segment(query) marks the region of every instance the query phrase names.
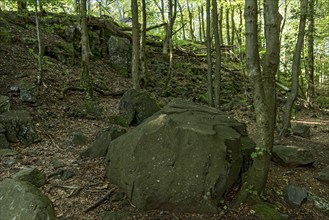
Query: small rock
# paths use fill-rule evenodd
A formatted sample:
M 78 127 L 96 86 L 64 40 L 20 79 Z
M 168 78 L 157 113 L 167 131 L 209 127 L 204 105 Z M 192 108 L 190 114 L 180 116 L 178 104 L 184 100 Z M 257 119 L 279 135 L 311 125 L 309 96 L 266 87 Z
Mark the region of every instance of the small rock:
M 6 130 L 3 124 L 0 123 L 0 134 L 4 134 L 6 131 Z
M 74 146 L 78 146 L 85 145 L 87 143 L 88 139 L 85 135 L 80 132 L 76 132 L 78 133 L 74 133 L 72 139 L 72 143 Z
M 21 101 L 25 102 L 34 103 L 37 101 L 38 90 L 38 86 L 35 84 L 25 80 L 21 80 L 19 84 L 20 92 L 20 97 Z
M 272 160 L 275 162 L 284 166 L 289 166 L 294 167 L 299 166 L 312 165 L 315 161 L 314 156 L 311 150 L 296 146 L 276 145 L 273 148 L 272 156 Z
M 326 215 L 329 216 L 329 201 L 328 201 L 325 199 L 315 195 L 309 192 L 308 199 L 313 202 L 315 207 Z
M 0 114 L 2 113 L 10 110 L 10 100 L 8 96 L 6 96 L 0 95 Z
M 292 127 L 292 134 L 302 137 L 307 138 L 311 137 L 310 136 L 310 128 L 309 126 L 298 124 L 300 125 L 296 125 L 293 129 Z
M 317 178 L 318 180 L 329 183 L 329 166 L 325 167 L 324 169 L 322 169 Z
M 252 206 L 252 208 L 255 212 L 255 217 L 256 215 L 257 219 L 266 220 L 280 220 L 289 219 L 288 216 L 285 215 L 279 212 L 275 206 L 271 204 L 267 203 L 263 202 L 265 203 L 259 203 L 255 205 Z
M 0 149 L 0 156 L 13 156 L 17 154 L 17 152 L 15 150 L 11 149 Z
M 105 211 L 100 214 L 102 220 L 122 220 L 126 219 L 129 215 L 129 213 L 128 212 L 120 211 Z
M 60 179 L 64 181 L 69 179 L 73 177 L 74 175 L 75 177 L 75 172 L 71 170 L 62 169 L 62 170 L 57 171 L 49 175 L 49 178 L 53 178 Z
M 9 147 L 9 142 L 7 140 L 5 135 L 0 133 L 0 149 L 8 149 Z
M 299 207 L 307 198 L 307 191 L 303 188 L 297 186 L 291 185 L 289 185 L 286 190 L 285 193 L 285 199 L 286 203 L 294 207 Z
M 66 165 L 64 162 L 58 159 L 54 159 L 50 162 L 52 163 L 54 169 L 65 167 Z
M 22 170 L 12 176 L 12 178 L 17 180 L 29 182 L 37 187 L 40 187 L 46 184 L 46 178 L 44 173 L 43 173 L 39 170 L 35 168 L 29 168 Z

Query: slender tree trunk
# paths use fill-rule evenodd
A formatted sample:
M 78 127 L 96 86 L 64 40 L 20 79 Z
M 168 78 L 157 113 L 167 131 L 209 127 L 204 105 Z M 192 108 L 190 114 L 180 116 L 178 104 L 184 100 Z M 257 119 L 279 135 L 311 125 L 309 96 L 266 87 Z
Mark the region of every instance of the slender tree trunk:
M 248 171 L 246 178 L 243 181 L 243 185 L 239 192 L 237 203 L 243 202 L 250 197 L 259 197 L 264 188 L 266 183 L 273 144 L 274 135 L 275 113 L 275 74 L 279 65 L 279 58 L 280 48 L 279 39 L 281 16 L 278 9 L 278 5 L 279 0 L 264 0 L 264 14 L 265 26 L 266 48 L 266 53 L 264 59 L 263 70 L 262 72 L 260 61 L 258 34 L 257 20 L 258 7 L 256 1 L 245 0 L 245 14 L 246 36 L 246 44 L 247 70 L 249 71 L 254 88 L 254 103 L 256 118 L 256 129 L 257 134 L 256 145 L 257 145 L 252 164 Z
M 211 47 L 211 12 L 210 8 L 211 8 L 210 4 L 210 0 L 207 0 L 206 3 L 206 34 L 207 56 L 207 72 L 208 86 L 207 84 L 208 90 L 208 102 L 209 106 L 214 106 L 213 94 L 213 90 L 212 71 L 212 66 Z
M 308 16 L 309 14 L 308 37 L 308 72 L 306 73 L 307 83 L 307 101 L 310 106 L 312 106 L 314 97 L 315 90 L 314 83 L 314 44 L 315 24 L 314 20 L 315 12 L 315 4 L 314 0 L 309 0 L 309 11 Z
M 17 3 L 18 12 L 21 12 L 27 10 L 27 6 L 25 0 L 18 0 Z
M 38 0 L 35 0 L 34 6 L 35 8 L 35 13 L 36 27 L 38 43 L 38 71 L 39 73 L 37 77 L 37 84 L 40 85 L 41 85 L 43 78 L 43 72 L 42 74 L 43 68 L 42 69 L 43 65 L 42 67 L 43 62 L 42 45 L 41 39 L 40 36 L 39 22 L 38 15 Z
M 204 8 L 202 4 L 201 7 L 201 19 L 202 17 L 201 21 L 201 25 L 200 23 L 202 31 L 202 33 L 205 40 L 206 37 L 206 32 L 205 34 L 206 30 L 205 32 L 204 16 Z
M 202 24 L 201 26 L 202 22 L 201 11 L 201 6 L 199 6 L 198 9 L 198 15 L 199 29 L 199 38 L 200 42 L 202 42 L 204 37 L 202 31 Z
M 300 61 L 301 53 L 304 41 L 305 32 L 306 20 L 307 16 L 308 0 L 302 0 L 300 6 L 301 10 L 300 21 L 298 31 L 298 37 L 293 57 L 292 72 L 292 88 L 290 94 L 289 94 L 286 102 L 285 105 L 283 116 L 283 122 L 282 129 L 280 133 L 281 136 L 287 134 L 288 130 L 291 126 L 290 119 L 291 121 L 291 115 L 292 109 L 298 94 L 298 81 L 300 66 Z
M 218 14 L 217 9 L 218 9 L 216 0 L 213 0 L 212 3 L 212 15 L 214 36 L 215 44 L 216 55 L 215 72 L 214 98 L 215 106 L 218 110 L 220 106 L 221 81 L 221 55 L 220 44 L 221 44 L 219 35 L 218 24 Z
M 139 37 L 140 31 L 138 15 L 138 5 L 137 0 L 131 0 L 132 20 L 132 80 L 133 88 L 137 90 L 141 89 L 140 88 L 139 69 L 139 62 L 140 54 L 139 56 L 140 50 L 140 35 Z
M 220 8 L 219 21 L 219 35 L 221 44 L 224 44 L 223 37 L 223 7 L 221 4 Z
M 195 42 L 196 41 L 194 33 L 193 22 L 193 13 L 191 9 L 190 10 L 189 0 L 187 0 L 187 6 L 189 17 L 190 34 L 190 35 L 193 42 Z
M 89 55 L 89 42 L 88 33 L 86 11 L 86 0 L 81 0 L 80 4 L 81 20 L 81 35 L 82 57 L 82 68 L 81 75 L 80 79 L 81 87 L 85 89 L 85 102 L 86 108 L 88 113 L 95 113 L 95 107 L 93 101 L 93 87 L 92 78 L 90 74 Z
M 184 20 L 184 16 L 182 7 L 180 3 L 178 1 L 179 12 L 180 10 L 180 16 L 182 29 L 183 35 L 183 39 L 186 40 L 185 25 Z
M 230 19 L 230 13 L 229 13 L 230 11 L 228 7 L 226 10 L 226 31 L 227 45 L 230 45 L 231 43 L 230 27 L 230 21 L 229 23 Z
M 234 6 L 231 6 L 231 45 L 234 45 L 236 31 L 235 28 L 236 28 L 235 26 L 235 22 L 234 18 L 235 16 L 235 10 Z
M 141 0 L 142 6 L 142 11 L 141 9 L 142 17 L 142 25 L 141 36 L 140 53 L 141 71 L 141 78 L 143 79 L 145 84 L 148 84 L 150 80 L 150 78 L 147 70 L 146 57 L 145 55 L 146 51 L 146 30 L 147 26 L 146 11 L 146 0 Z

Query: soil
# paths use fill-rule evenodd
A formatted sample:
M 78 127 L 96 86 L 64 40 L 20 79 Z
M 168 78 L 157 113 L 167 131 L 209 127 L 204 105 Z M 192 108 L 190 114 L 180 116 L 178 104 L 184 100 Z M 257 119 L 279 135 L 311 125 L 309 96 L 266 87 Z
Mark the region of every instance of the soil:
M 106 179 L 104 158 L 94 159 L 87 158 L 82 159 L 79 155 L 95 138 L 102 129 L 112 126 L 107 117 L 118 114 L 118 103 L 121 96 L 105 96 L 95 91 L 95 97 L 103 110 L 101 117 L 97 118 L 90 117 L 83 112 L 84 106 L 82 93 L 78 91 L 68 91 L 62 100 L 60 92 L 65 86 L 79 86 L 79 60 L 72 66 L 65 65 L 50 57 L 44 72 L 44 83 L 39 89 L 38 101 L 34 104 L 30 104 L 20 101 L 18 94 L 10 92 L 10 87 L 17 84 L 21 79 L 35 81 L 37 73 L 37 62 L 29 52 L 28 48 L 18 40 L 16 44 L 1 44 L 0 51 L 0 95 L 9 95 L 13 109 L 23 109 L 29 111 L 32 116 L 41 141 L 27 146 L 17 143 L 10 146 L 19 153 L 14 156 L 0 157 L 0 181 L 27 167 L 36 167 L 47 175 L 47 183 L 41 189 L 53 202 L 58 219 L 100 219 L 99 214 L 105 210 L 124 211 L 130 214 L 128 219 L 239 219 L 256 219 L 254 212 L 249 205 L 242 205 L 237 208 L 231 208 L 230 204 L 226 204 L 225 208 L 217 215 L 205 215 L 189 213 L 174 213 L 159 210 L 145 211 L 138 210 L 124 197 L 118 200 L 107 198 L 90 211 L 85 211 L 112 190 L 119 192 L 118 188 Z M 311 137 L 307 139 L 294 136 L 280 138 L 276 137 L 275 143 L 301 146 L 312 149 L 317 160 L 312 166 L 292 168 L 279 166 L 271 161 L 269 174 L 264 197 L 268 202 L 273 204 L 283 213 L 289 215 L 290 219 L 329 219 L 329 217 L 317 210 L 312 202 L 306 201 L 300 208 L 290 208 L 284 201 L 283 191 L 290 184 L 302 187 L 316 195 L 329 201 L 329 188 L 327 183 L 321 182 L 315 178 L 320 170 L 329 164 L 328 156 L 329 152 L 329 114 L 326 110 L 302 108 L 295 114 L 293 124 L 302 123 L 311 126 Z M 104 80 L 112 91 L 124 91 L 131 88 L 131 79 L 114 72 L 107 58 L 92 58 L 91 63 L 91 71 L 96 79 Z M 246 123 L 251 137 L 256 138 L 254 116 L 249 103 L 238 103 L 226 112 Z M 176 74 L 174 78 L 177 96 L 199 101 L 196 98 L 179 90 L 188 85 L 195 85 L 195 78 Z M 65 180 L 49 178 L 56 170 L 51 162 L 55 159 L 63 161 L 66 168 L 72 170 L 75 174 L 72 178 Z M 160 84 L 156 84 L 146 89 L 163 105 L 168 102 L 173 96 L 164 93 Z M 81 132 L 88 137 L 88 144 L 80 146 L 74 146 L 72 142 L 72 135 L 77 132 Z M 197 63 L 201 66 L 206 64 L 203 60 L 182 55 L 174 57 L 174 62 Z M 198 90 L 199 94 L 204 94 L 206 90 L 206 75 L 201 72 Z M 149 55 L 149 59 L 154 59 L 153 64 L 161 57 L 160 50 L 158 55 Z M 236 73 L 227 68 L 226 72 L 232 75 Z

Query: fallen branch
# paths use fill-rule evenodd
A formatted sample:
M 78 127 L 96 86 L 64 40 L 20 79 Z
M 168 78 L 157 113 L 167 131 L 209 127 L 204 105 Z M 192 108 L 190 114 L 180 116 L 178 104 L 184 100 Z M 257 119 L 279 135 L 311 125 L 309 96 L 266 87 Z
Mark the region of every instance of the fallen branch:
M 116 187 L 113 188 L 109 191 L 101 198 L 93 204 L 83 211 L 86 213 L 94 209 L 111 196 L 111 194 L 118 188 Z

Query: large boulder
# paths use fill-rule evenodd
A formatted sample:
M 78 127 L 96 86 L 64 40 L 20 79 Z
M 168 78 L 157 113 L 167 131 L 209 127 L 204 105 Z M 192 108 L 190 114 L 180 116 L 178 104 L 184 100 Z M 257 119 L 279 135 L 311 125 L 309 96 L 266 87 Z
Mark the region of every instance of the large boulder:
M 280 165 L 293 167 L 311 165 L 315 162 L 314 153 L 309 149 L 297 146 L 281 145 L 276 145 L 273 147 L 272 160 Z
M 107 155 L 107 176 L 110 181 L 116 184 L 126 192 L 128 197 L 134 205 L 141 209 L 156 209 L 187 212 L 216 213 L 218 203 L 222 197 L 240 177 L 241 170 L 245 170 L 242 164 L 249 164 L 243 162 L 244 150 L 241 143 L 243 138 L 247 138 L 246 126 L 231 118 L 222 112 L 215 109 L 180 100 L 176 100 L 166 105 L 163 109 L 146 120 L 134 129 L 111 142 Z
M 129 40 L 125 38 L 115 37 L 117 36 L 111 36 L 108 41 L 108 51 L 111 63 L 116 70 L 123 74 L 127 74 L 129 72 L 131 60 L 131 44 Z
M 35 142 L 39 140 L 38 136 L 32 123 L 32 119 L 30 115 L 27 111 L 21 110 L 10 110 L 0 115 L 0 123 L 3 124 L 6 130 L 6 136 L 8 141 L 11 142 L 20 142 L 24 144 L 30 144 Z
M 126 119 L 126 123 L 128 126 L 133 124 L 138 125 L 144 121 L 147 118 L 151 116 L 155 113 L 160 110 L 155 100 L 151 98 L 149 94 L 145 92 L 138 91 L 134 89 L 131 89 L 126 92 L 125 93 L 120 100 L 119 107 L 120 114 Z
M 51 220 L 56 218 L 53 205 L 51 201 L 44 195 L 40 191 L 37 187 L 28 182 L 24 181 L 16 180 L 8 178 L 0 182 L 0 219 L 20 219 L 41 220 L 46 219 Z

